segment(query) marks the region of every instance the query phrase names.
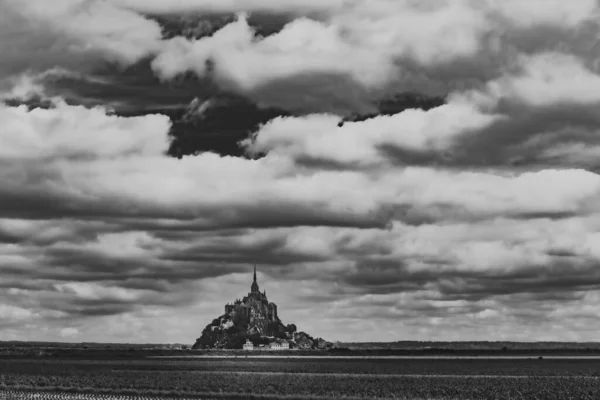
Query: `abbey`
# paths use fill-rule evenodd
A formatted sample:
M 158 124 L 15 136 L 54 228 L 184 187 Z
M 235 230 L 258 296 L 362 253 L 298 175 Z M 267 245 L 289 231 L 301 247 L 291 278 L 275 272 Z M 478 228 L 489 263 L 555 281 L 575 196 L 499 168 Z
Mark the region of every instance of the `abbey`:
M 266 295 L 266 291 L 260 292 L 256 274 L 256 265 L 254 268 L 254 277 L 250 292 L 242 300 L 236 299 L 234 303 L 225 305 L 225 314 L 230 314 L 236 326 L 243 326 L 245 330 L 251 327 L 255 327 L 258 332 L 271 333 L 269 327 L 273 323 L 280 323 L 277 313 L 277 306 L 274 302 L 269 302 Z
M 315 339 L 304 332 L 298 332 L 295 324 L 284 325 L 278 315 L 278 309 L 276 304 L 268 301 L 266 291 L 261 292 L 258 285 L 255 265 L 253 280 L 248 294 L 242 299 L 237 299 L 232 303 L 226 304 L 224 308 L 224 314 L 214 320 L 204 328 L 201 335 L 193 346 L 193 349 L 248 349 L 252 348 L 278 350 L 294 349 L 298 348 L 307 349 L 326 348 L 332 344 L 321 339 Z

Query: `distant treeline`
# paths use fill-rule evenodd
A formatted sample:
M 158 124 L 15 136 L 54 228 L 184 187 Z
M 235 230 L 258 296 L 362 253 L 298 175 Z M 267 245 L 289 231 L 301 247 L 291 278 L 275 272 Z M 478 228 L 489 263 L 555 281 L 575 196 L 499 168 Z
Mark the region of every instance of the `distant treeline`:
M 183 349 L 191 347 L 190 345 L 182 344 L 146 344 L 114 343 L 104 343 L 86 342 L 76 343 L 54 342 L 36 342 L 14 341 L 0 341 L 0 348 L 13 348 L 17 347 L 22 348 L 36 348 L 40 349 L 47 348 L 83 349 L 164 349 Z

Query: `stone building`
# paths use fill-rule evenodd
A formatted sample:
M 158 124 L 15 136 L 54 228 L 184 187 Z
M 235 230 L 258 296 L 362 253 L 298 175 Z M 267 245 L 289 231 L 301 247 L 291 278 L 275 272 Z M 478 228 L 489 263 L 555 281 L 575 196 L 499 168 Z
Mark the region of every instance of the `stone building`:
M 246 350 L 253 350 L 254 348 L 254 346 L 252 342 L 248 339 L 247 339 L 243 346 L 243 349 Z
M 287 350 L 290 348 L 289 343 L 290 342 L 284 341 L 280 343 L 278 342 L 274 342 L 270 344 L 270 349 L 275 350 Z
M 254 274 L 253 281 L 251 285 L 251 291 L 242 299 L 236 299 L 233 303 L 225 304 L 225 314 L 229 314 L 233 316 L 233 321 L 236 326 L 241 325 L 248 327 L 256 327 L 259 332 L 264 334 L 268 334 L 268 328 L 270 324 L 280 322 L 278 316 L 276 304 L 268 301 L 266 291 L 260 292 L 256 274 L 256 267 L 254 267 Z
M 194 345 L 193 349 L 208 348 L 249 349 L 265 349 L 284 350 L 290 348 L 299 348 L 298 339 L 302 344 L 303 348 L 312 348 L 312 338 L 305 334 L 300 338 L 300 334 L 297 330 L 295 324 L 285 326 L 279 318 L 277 304 L 268 301 L 266 291 L 261 292 L 258 284 L 255 265 L 253 279 L 248 294 L 241 299 L 236 299 L 233 303 L 229 303 L 224 306 L 225 313 L 206 326 Z M 268 345 L 274 342 L 277 343 L 272 346 Z

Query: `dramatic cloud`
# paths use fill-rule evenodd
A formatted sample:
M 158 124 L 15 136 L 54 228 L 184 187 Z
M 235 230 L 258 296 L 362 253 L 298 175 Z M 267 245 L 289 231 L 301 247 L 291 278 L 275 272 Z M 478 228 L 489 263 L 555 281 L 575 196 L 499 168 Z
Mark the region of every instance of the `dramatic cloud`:
M 42 0 L 3 0 L 0 4 L 0 33 L 2 37 L 0 44 L 3 60 L 0 70 L 3 74 L 20 73 L 30 70 L 40 70 L 57 66 L 70 67 L 85 66 L 90 69 L 94 64 L 102 60 L 131 64 L 157 50 L 161 37 L 161 30 L 158 24 L 133 12 L 112 6 L 108 2 L 75 0 L 59 0 L 51 4 Z
M 450 148 L 457 136 L 489 126 L 496 120 L 502 119 L 502 116 L 485 114 L 469 104 L 456 102 L 427 111 L 417 110 L 408 110 L 392 116 L 383 116 L 361 122 L 347 123 L 340 127 L 338 117 L 330 115 L 314 115 L 298 118 L 278 118 L 266 124 L 254 135 L 254 139 L 243 141 L 250 153 L 273 151 L 282 153 L 300 160 L 312 159 L 343 164 L 365 165 L 386 163 L 386 155 L 380 150 L 385 147 L 391 147 L 417 152 L 439 152 Z
M 517 101 L 532 107 L 541 107 L 564 103 L 592 104 L 600 101 L 600 97 L 597 90 L 600 85 L 600 77 L 584 66 L 583 62 L 573 56 L 557 53 L 541 53 L 533 56 L 525 57 L 520 61 L 522 71 L 517 75 L 503 77 L 488 83 L 487 90 L 494 99 L 499 100 Z
M 201 76 L 211 76 L 223 87 L 268 103 L 301 110 L 316 111 L 313 104 L 294 101 L 276 92 L 304 88 L 323 102 L 330 102 L 333 110 L 346 109 L 368 111 L 366 103 L 359 95 L 352 106 L 352 99 L 341 99 L 339 94 L 331 94 L 340 86 L 354 85 L 353 91 L 360 91 L 373 86 L 380 86 L 387 82 L 392 69 L 391 62 L 365 47 L 352 46 L 340 40 L 338 28 L 324 26 L 318 22 L 307 19 L 300 19 L 290 23 L 279 33 L 263 39 L 256 39 L 253 30 L 248 24 L 244 16 L 224 27 L 212 36 L 195 41 L 175 37 L 167 42 L 165 49 L 153 62 L 153 69 L 164 79 L 170 79 L 186 71 L 192 71 Z M 352 95 L 350 91 L 342 95 Z
M 102 109 L 87 109 L 83 107 L 71 107 L 61 104 L 55 109 L 50 110 L 36 109 L 30 111 L 24 106 L 13 108 L 0 107 L 0 116 L 5 124 L 0 139 L 1 144 L 0 157 L 3 161 L 17 160 L 64 159 L 94 157 L 108 158 L 125 154 L 158 154 L 165 149 L 168 141 L 164 133 L 169 127 L 169 120 L 165 116 L 153 115 L 135 118 L 108 117 Z
M 368 111 L 368 104 L 392 87 L 396 90 L 411 89 L 438 91 L 481 82 L 487 77 L 501 74 L 504 67 L 510 66 L 519 51 L 530 52 L 526 45 L 552 51 L 560 45 L 579 52 L 571 38 L 573 29 L 584 40 L 595 34 L 578 32 L 594 23 L 593 14 L 596 5 L 594 1 L 581 1 L 577 7 L 568 8 L 562 3 L 529 2 L 525 5 L 512 1 L 499 5 L 493 2 L 444 1 L 419 4 L 409 1 L 352 1 L 321 20 L 299 18 L 290 22 L 279 32 L 264 38 L 256 36 L 243 15 L 211 36 L 199 40 L 171 39 L 152 65 L 162 79 L 169 79 L 188 70 L 202 76 L 211 76 L 224 88 L 244 94 L 262 102 L 281 105 L 295 111 L 332 111 L 341 114 L 354 111 Z M 555 43 L 548 44 L 535 30 L 551 30 Z M 235 11 L 249 11 L 244 1 L 234 5 Z M 304 96 L 286 96 L 293 91 Z
M 353 1 L 61 0 L 57 2 L 0 0 L 0 120 L 0 312 L 2 337 L 53 340 L 191 342 L 224 305 L 247 291 L 252 263 L 259 264 L 259 281 L 279 307 L 284 322 L 332 340 L 470 339 L 545 340 L 591 340 L 598 330 L 600 274 L 600 139 L 599 131 L 598 6 L 596 1 L 447 1 L 361 0 Z

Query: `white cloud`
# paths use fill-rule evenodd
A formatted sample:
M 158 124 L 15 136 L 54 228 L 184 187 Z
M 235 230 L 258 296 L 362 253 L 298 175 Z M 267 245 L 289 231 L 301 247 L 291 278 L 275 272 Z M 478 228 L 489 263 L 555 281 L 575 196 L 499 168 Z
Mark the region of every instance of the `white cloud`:
M 482 36 L 491 29 L 485 14 L 465 1 L 450 1 L 417 3 L 409 1 L 392 1 L 384 0 L 375 2 L 365 1 L 356 2 L 354 6 L 332 18 L 334 24 L 340 27 L 348 43 L 352 43 L 367 47 L 385 55 L 393 60 L 410 59 L 424 66 L 438 65 L 457 59 L 476 55 L 480 49 Z
M 105 256 L 119 257 L 124 258 L 132 258 L 144 256 L 150 256 L 157 251 L 158 240 L 153 239 L 147 232 L 133 231 L 119 233 L 109 233 L 98 235 L 97 241 L 87 244 L 82 248 L 100 253 Z
M 251 220 L 258 221 L 275 208 L 283 212 L 277 219 L 322 218 L 326 221 L 368 221 L 381 223 L 391 217 L 425 219 L 483 218 L 499 215 L 515 216 L 526 213 L 590 213 L 600 188 L 600 178 L 596 174 L 582 170 L 548 170 L 511 175 L 502 171 L 462 172 L 443 171 L 428 167 L 416 168 L 395 167 L 384 164 L 372 170 L 342 171 L 321 171 L 317 169 L 299 169 L 285 151 L 278 153 L 279 142 L 275 142 L 274 154 L 259 160 L 222 157 L 209 153 L 179 160 L 166 157 L 168 122 L 164 117 L 151 115 L 135 118 L 121 118 L 104 114 L 102 110 L 61 105 L 58 109 L 28 111 L 23 108 L 4 108 L 8 123 L 0 136 L 3 168 L 0 173 L 0 180 L 5 190 L 0 199 L 18 209 L 20 204 L 10 200 L 34 193 L 50 202 L 52 213 L 74 210 L 90 215 L 106 213 L 123 217 L 144 215 L 168 218 L 193 218 L 201 224 L 236 223 Z M 414 136 L 453 129 L 452 123 L 444 122 L 453 117 L 440 109 L 440 121 L 429 122 L 418 111 Z M 482 123 L 475 120 L 454 122 L 459 126 Z M 68 207 L 54 205 L 57 198 Z M 44 158 L 35 162 L 27 161 L 37 156 Z M 408 122 L 415 113 L 408 113 Z M 403 121 L 403 113 L 396 117 Z M 321 138 L 327 144 L 327 135 Z
M 0 315 L 4 322 L 11 322 L 27 320 L 34 318 L 35 314 L 30 310 L 15 306 L 4 304 L 0 305 Z
M 26 72 L 34 74 L 58 67 L 84 71 L 89 71 L 108 61 L 124 65 L 129 65 L 157 52 L 161 45 L 161 28 L 157 23 L 149 20 L 134 12 L 116 7 L 105 1 L 59 0 L 50 2 L 43 0 L 3 0 L 0 4 L 0 51 L 3 56 L 0 65 L 0 90 L 6 90 L 7 81 Z
M 267 151 L 292 157 L 296 159 L 311 158 L 346 164 L 366 165 L 387 163 L 385 156 L 380 150 L 383 145 L 416 152 L 443 151 L 451 148 L 456 138 L 462 135 L 485 128 L 502 117 L 494 115 L 486 115 L 468 103 L 452 103 L 427 111 L 410 109 L 392 116 L 381 116 L 361 122 L 348 122 L 338 128 L 339 117 L 327 115 L 313 115 L 295 118 L 291 117 L 275 119 L 266 124 L 250 139 L 243 142 L 250 153 Z
M 142 300 L 145 292 L 138 290 L 127 289 L 116 287 L 108 287 L 93 283 L 69 282 L 67 283 L 55 284 L 54 287 L 58 292 L 74 296 L 79 299 L 88 300 L 118 301 L 129 302 L 136 302 Z
M 532 53 L 525 43 L 533 43 L 537 51 L 554 51 L 542 39 L 523 40 L 523 35 L 535 38 L 537 30 L 549 28 L 556 29 L 556 41 L 580 54 L 584 54 L 569 42 L 575 33 L 579 35 L 583 25 L 596 23 L 593 17 L 597 11 L 595 1 L 586 0 L 571 8 L 555 2 L 550 6 L 541 1 L 523 2 L 511 1 L 500 4 L 492 2 L 447 1 L 418 3 L 409 1 L 370 0 L 350 2 L 319 20 L 299 18 L 290 22 L 279 32 L 265 38 L 255 38 L 244 17 L 228 25 L 211 37 L 190 41 L 179 38 L 172 39 L 153 63 L 155 71 L 163 78 L 168 79 L 187 71 L 193 71 L 201 76 L 210 75 L 224 88 L 237 91 L 257 100 L 302 111 L 308 101 L 324 106 L 330 101 L 331 94 L 318 87 L 328 81 L 332 91 L 353 93 L 365 101 L 391 91 L 398 91 L 416 86 L 421 90 L 448 90 L 454 84 L 477 86 L 486 77 L 500 74 L 513 63 L 516 56 Z M 247 11 L 247 5 L 240 1 L 232 7 L 237 11 Z M 285 93 L 292 91 L 304 94 L 295 100 Z M 340 81 L 338 77 L 351 77 L 349 81 Z M 212 68 L 206 68 L 209 60 Z
M 40 109 L 28 110 L 26 106 L 16 107 L 0 107 L 0 117 L 4 122 L 4 128 L 0 134 L 0 160 L 20 159 L 101 157 L 106 158 L 133 153 L 157 155 L 167 147 L 168 139 L 165 134 L 171 124 L 168 118 L 160 115 L 150 115 L 138 118 L 123 118 L 106 115 L 106 110 L 100 108 L 90 109 L 81 106 L 77 107 L 59 103 L 57 108 L 49 110 Z
M 3 38 L 2 43 L 15 45 L 7 39 L 18 40 L 23 46 L 18 48 L 20 54 L 30 57 L 36 55 L 31 53 L 41 50 L 47 51 L 37 56 L 51 56 L 55 59 L 67 55 L 74 56 L 101 53 L 110 60 L 132 63 L 158 49 L 158 45 L 161 38 L 161 31 L 158 24 L 143 17 L 136 13 L 112 6 L 107 2 L 75 0 L 57 0 L 51 4 L 43 0 L 30 0 L 26 1 L 6 0 L 3 7 L 4 29 L 12 36 Z M 8 62 L 14 50 L 7 53 Z M 47 43 L 53 43 L 51 47 L 43 48 Z M 17 38 L 17 32 L 23 36 Z
M 488 28 L 483 15 L 458 3 L 426 10 L 412 7 L 403 1 L 400 6 L 393 7 L 386 3 L 384 8 L 369 11 L 365 18 L 363 4 L 348 9 L 326 21 L 318 21 L 302 18 L 292 21 L 279 32 L 265 38 L 256 38 L 243 16 L 211 36 L 193 42 L 179 38 L 171 39 L 153 62 L 153 69 L 165 80 L 189 70 L 203 76 L 210 74 L 223 87 L 272 104 L 278 104 L 298 109 L 311 98 L 313 103 L 325 104 L 328 93 L 320 87 L 327 84 L 333 92 L 344 87 L 355 96 L 365 98 L 386 91 L 388 86 L 402 76 L 401 60 L 406 58 L 427 67 L 474 55 L 479 48 L 480 37 Z M 304 91 L 305 95 L 295 100 L 284 93 L 291 91 Z M 277 87 L 277 94 L 273 94 L 270 85 Z M 340 81 L 340 77 L 349 77 L 348 81 Z
M 212 36 L 195 41 L 188 41 L 179 37 L 167 42 L 165 49 L 153 62 L 153 68 L 163 78 L 168 79 L 187 71 L 193 71 L 202 77 L 210 72 L 223 86 L 230 86 L 243 93 L 247 93 L 271 82 L 294 78 L 300 75 L 321 74 L 350 74 L 355 80 L 368 86 L 380 85 L 388 80 L 393 69 L 390 60 L 364 46 L 353 46 L 343 41 L 339 28 L 335 26 L 327 26 L 309 19 L 299 19 L 288 24 L 282 32 L 263 39 L 255 39 L 254 34 L 245 17 L 241 15 L 237 21 L 227 25 Z M 208 67 L 208 60 L 214 63 L 214 70 Z
M 80 333 L 78 329 L 73 327 L 68 327 L 60 330 L 59 335 L 63 338 L 72 338 L 76 337 L 80 335 Z
M 20 1 L 7 0 L 3 3 L 0 48 L 3 54 L 2 76 L 29 69 L 40 71 L 59 66 L 75 69 L 92 69 L 104 60 L 129 65 L 147 57 L 157 56 L 153 64 L 155 70 L 164 80 L 191 70 L 202 76 L 207 75 L 206 63 L 210 60 L 215 66 L 210 74 L 222 87 L 248 95 L 258 100 L 295 109 L 314 108 L 334 102 L 329 111 L 347 112 L 365 108 L 369 100 L 386 92 L 417 86 L 423 89 L 440 88 L 440 82 L 455 79 L 465 82 L 465 64 L 476 81 L 510 64 L 515 52 L 529 52 L 520 48 L 520 39 L 503 34 L 508 31 L 531 31 L 547 26 L 577 32 L 585 24 L 593 24 L 597 10 L 595 0 L 581 0 L 573 7 L 554 1 L 551 6 L 541 1 L 474 2 L 464 1 L 416 2 L 405 0 L 278 2 L 267 0 L 256 2 L 241 1 L 181 0 L 177 2 L 125 0 L 98 1 L 62 0 L 51 3 L 41 0 Z M 298 16 L 277 33 L 265 38 L 255 38 L 243 17 L 210 37 L 191 42 L 179 37 L 164 43 L 161 38 L 161 26 L 142 16 L 141 12 L 171 13 L 202 12 L 290 12 Z M 351 92 L 357 99 L 353 103 L 334 96 L 331 91 L 341 91 L 343 86 L 347 98 Z M 322 12 L 319 20 L 302 18 L 314 12 Z M 297 93 L 303 89 L 303 96 L 286 96 L 292 90 Z M 441 87 L 447 89 L 447 81 Z
M 600 77 L 584 65 L 583 61 L 572 55 L 557 53 L 543 53 L 530 56 L 523 56 L 519 61 L 522 70 L 514 74 L 508 75 L 488 83 L 486 90 L 488 95 L 497 100 L 504 99 L 510 101 L 520 102 L 533 107 L 541 107 L 560 103 L 579 104 L 592 104 L 600 102 Z

